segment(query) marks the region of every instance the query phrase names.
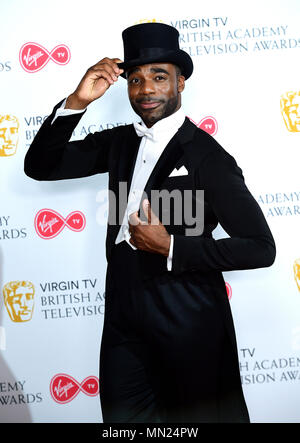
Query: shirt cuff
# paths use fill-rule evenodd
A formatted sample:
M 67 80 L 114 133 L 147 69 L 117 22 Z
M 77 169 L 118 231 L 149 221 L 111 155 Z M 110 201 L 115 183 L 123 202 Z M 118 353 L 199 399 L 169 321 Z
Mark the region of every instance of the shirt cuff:
M 51 123 L 52 125 L 58 116 L 66 116 L 81 113 L 83 113 L 86 109 L 77 110 L 71 109 L 65 109 L 67 98 L 65 98 L 61 105 L 56 111 L 55 115 Z
M 169 254 L 167 260 L 167 267 L 168 271 L 171 271 L 172 269 L 172 264 L 173 250 L 174 238 L 172 234 L 170 237 L 170 245 Z
M 170 245 L 169 254 L 167 260 L 167 270 L 170 271 L 172 270 L 172 266 L 173 248 L 174 238 L 172 234 L 170 237 Z M 127 236 L 125 233 L 125 241 L 130 245 L 132 249 L 136 250 L 137 248 L 133 245 L 130 242 L 130 235 L 128 231 Z
M 127 236 L 125 239 L 125 240 L 129 245 L 132 249 L 137 250 L 137 248 L 131 243 L 129 242 L 131 241 L 129 241 L 131 237 L 129 235 L 129 239 Z
M 128 227 L 127 225 L 121 227 L 122 231 L 123 231 L 124 239 L 132 249 L 137 250 L 137 248 L 131 243 L 130 242 L 130 238 L 131 238 Z

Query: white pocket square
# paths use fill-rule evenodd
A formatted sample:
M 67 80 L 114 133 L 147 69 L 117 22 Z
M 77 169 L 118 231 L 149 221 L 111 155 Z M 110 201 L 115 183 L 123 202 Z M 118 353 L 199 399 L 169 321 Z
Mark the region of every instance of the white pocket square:
M 188 175 L 188 172 L 186 168 L 184 167 L 186 166 L 182 166 L 178 169 L 174 169 L 169 176 L 169 177 L 173 177 L 178 176 Z

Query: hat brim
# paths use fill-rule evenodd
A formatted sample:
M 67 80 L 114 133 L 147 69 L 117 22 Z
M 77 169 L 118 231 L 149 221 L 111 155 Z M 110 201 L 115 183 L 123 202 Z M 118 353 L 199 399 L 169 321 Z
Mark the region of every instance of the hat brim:
M 174 51 L 166 51 L 164 54 L 156 56 L 142 57 L 126 61 L 122 63 L 118 63 L 118 67 L 125 70 L 121 75 L 121 76 L 126 79 L 126 71 L 130 68 L 147 64 L 152 63 L 171 63 L 176 65 L 180 67 L 182 75 L 187 79 L 192 75 L 193 69 L 193 63 L 191 57 L 184 51 L 179 49 Z

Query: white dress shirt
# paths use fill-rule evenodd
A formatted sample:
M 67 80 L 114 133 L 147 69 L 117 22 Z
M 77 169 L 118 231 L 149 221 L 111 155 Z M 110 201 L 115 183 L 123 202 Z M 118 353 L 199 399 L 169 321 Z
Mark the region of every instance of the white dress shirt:
M 115 245 L 125 240 L 133 249 L 137 249 L 129 242 L 130 236 L 128 222 L 129 215 L 139 210 L 142 194 L 146 184 L 161 154 L 171 139 L 182 125 L 186 117 L 181 107 L 178 111 L 154 124 L 151 128 L 147 128 L 142 120 L 141 124 L 135 122 L 134 125 L 137 135 L 141 137 L 141 140 L 133 173 L 128 199 L 127 206 L 120 229 L 116 238 Z M 82 112 L 85 110 L 78 110 L 64 109 L 66 101 L 65 99 L 60 108 L 57 109 L 55 116 L 52 122 L 59 116 L 69 115 Z M 171 240 L 168 259 L 167 260 L 167 268 L 170 272 L 172 268 L 173 240 L 173 235 L 171 235 Z

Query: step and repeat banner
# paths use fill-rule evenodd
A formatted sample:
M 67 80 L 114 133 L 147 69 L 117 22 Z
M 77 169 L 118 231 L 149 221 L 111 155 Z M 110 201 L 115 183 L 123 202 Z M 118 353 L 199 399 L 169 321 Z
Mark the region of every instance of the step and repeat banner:
M 132 24 L 150 21 L 167 23 L 177 28 L 180 34 L 180 46 L 192 56 L 195 68 L 183 94 L 183 111 L 193 122 L 213 136 L 237 161 L 244 173 L 246 183 L 263 211 L 276 241 L 277 255 L 274 266 L 264 269 L 224 273 L 236 329 L 242 383 L 252 422 L 300 422 L 300 189 L 299 176 L 300 154 L 300 27 L 300 4 L 299 0 L 265 1 L 188 1 L 177 6 L 174 2 L 116 2 L 109 4 L 93 0 L 83 2 L 63 1 L 10 0 L 1 2 L 0 57 L 0 354 L 0 422 L 102 422 L 99 395 L 99 354 L 105 304 L 105 245 L 107 206 L 107 175 L 53 182 L 37 182 L 25 176 L 23 169 L 24 157 L 38 129 L 57 103 L 73 91 L 88 68 L 105 56 L 123 58 L 121 31 Z M 127 97 L 126 81 L 120 78 L 104 97 L 91 105 L 74 131 L 71 139 L 82 139 L 89 133 L 131 123 L 139 119 L 131 109 Z M 214 233 L 217 238 L 228 235 L 219 226 Z

